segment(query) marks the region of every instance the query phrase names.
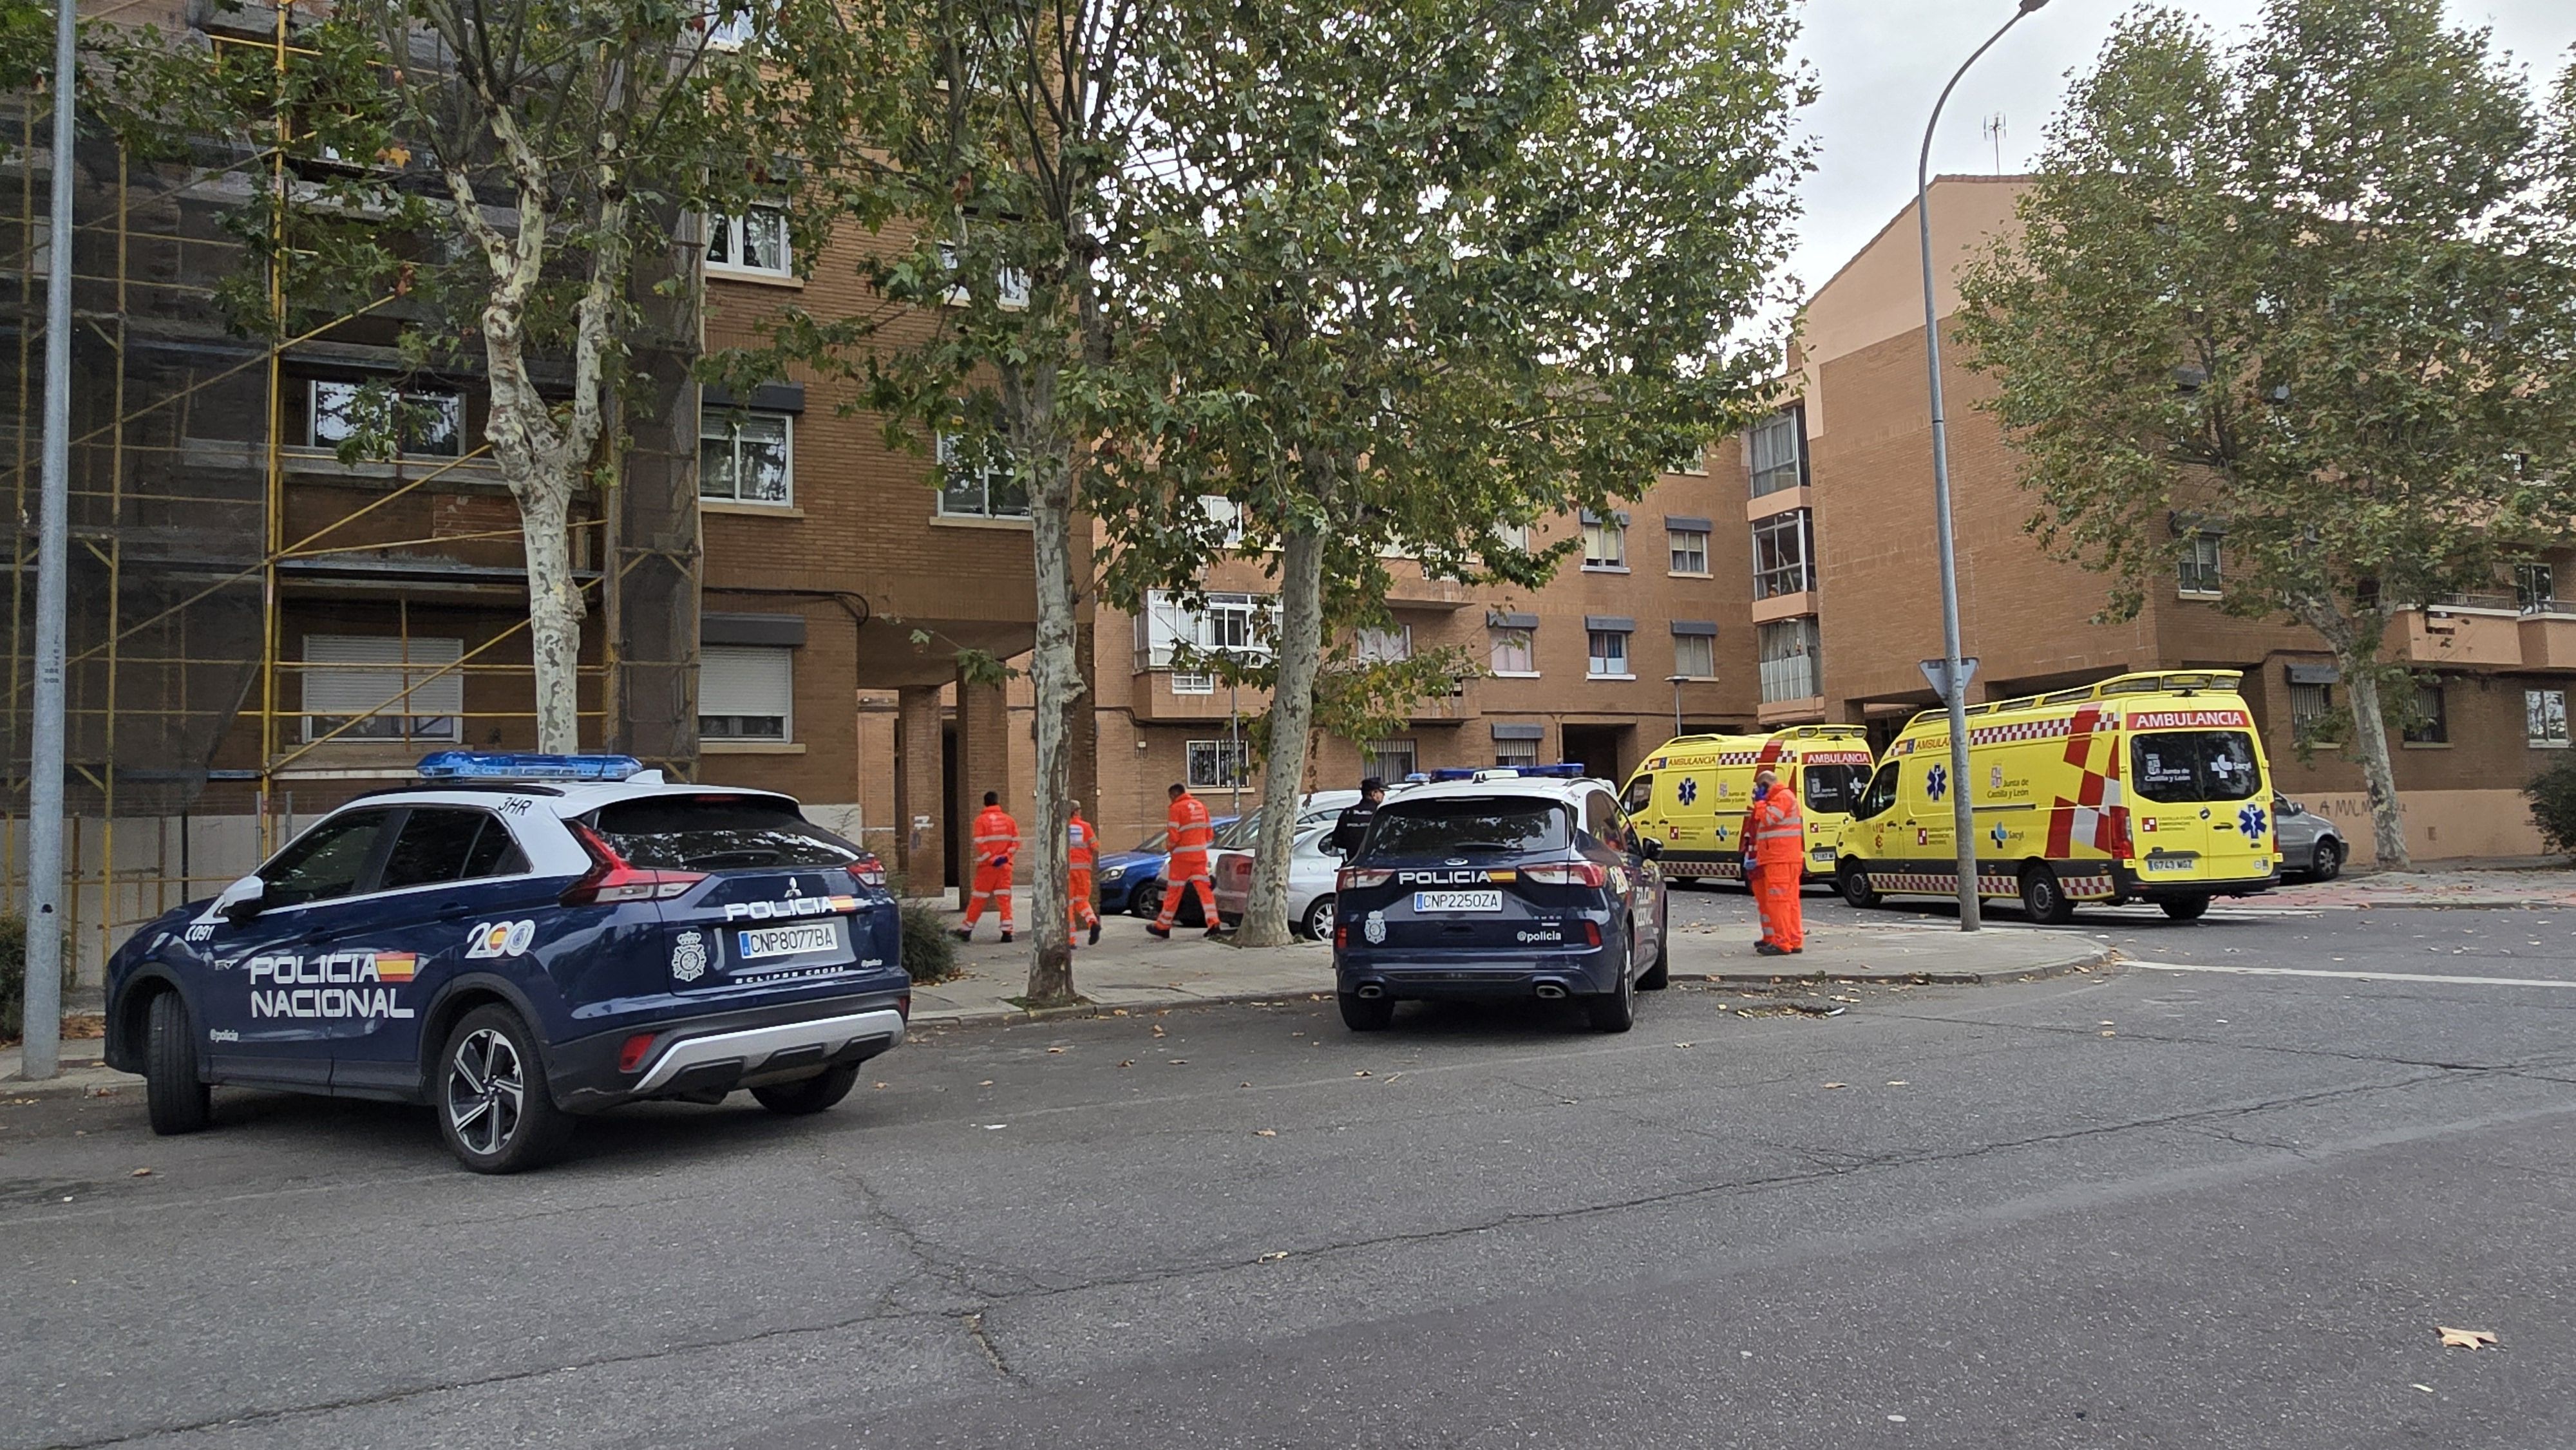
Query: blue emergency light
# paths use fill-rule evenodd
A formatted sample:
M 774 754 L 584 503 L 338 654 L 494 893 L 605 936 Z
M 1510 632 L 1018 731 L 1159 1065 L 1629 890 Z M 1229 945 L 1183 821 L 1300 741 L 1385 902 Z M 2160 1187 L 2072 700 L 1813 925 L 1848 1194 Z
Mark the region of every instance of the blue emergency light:
M 524 780 L 623 781 L 643 771 L 642 762 L 628 755 L 612 754 L 486 753 L 451 749 L 425 755 L 416 765 L 416 773 L 426 780 Z
M 1586 769 L 1584 763 L 1567 761 L 1548 764 L 1519 767 L 1520 776 L 1565 779 L 1579 779 L 1585 777 Z

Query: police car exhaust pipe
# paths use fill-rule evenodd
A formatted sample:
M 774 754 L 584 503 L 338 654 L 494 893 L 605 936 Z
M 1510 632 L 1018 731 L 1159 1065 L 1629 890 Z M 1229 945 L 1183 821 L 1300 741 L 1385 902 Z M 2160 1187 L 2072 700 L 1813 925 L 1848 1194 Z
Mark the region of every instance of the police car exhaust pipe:
M 1367 984 L 1358 988 L 1355 995 L 1362 1000 L 1376 1000 L 1384 997 L 1385 993 L 1383 986 L 1375 984 Z
M 1568 994 L 1565 988 L 1560 984 L 1550 982 L 1538 984 L 1535 989 L 1538 999 L 1552 1001 L 1565 999 Z

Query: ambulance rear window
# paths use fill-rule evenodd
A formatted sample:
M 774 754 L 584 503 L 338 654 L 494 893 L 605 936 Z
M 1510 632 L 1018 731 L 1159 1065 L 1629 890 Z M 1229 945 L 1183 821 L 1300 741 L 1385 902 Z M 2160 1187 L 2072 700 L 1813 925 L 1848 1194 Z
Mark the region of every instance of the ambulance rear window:
M 1848 814 L 1855 810 L 1871 779 L 1871 767 L 1864 765 L 1822 764 L 1803 767 L 1806 808 L 1815 812 Z
M 2254 798 L 2263 787 L 2251 735 L 2238 731 L 2175 731 L 2138 734 L 2132 740 L 2132 786 L 2146 799 L 2162 803 L 2229 802 Z

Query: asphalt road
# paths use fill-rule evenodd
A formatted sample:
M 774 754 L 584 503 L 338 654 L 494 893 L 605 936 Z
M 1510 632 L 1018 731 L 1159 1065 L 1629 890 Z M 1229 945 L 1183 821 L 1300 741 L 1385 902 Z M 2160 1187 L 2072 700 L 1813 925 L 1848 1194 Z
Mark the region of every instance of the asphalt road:
M 226 1091 L 209 1134 L 154 1140 L 135 1095 L 0 1105 L 0 1444 L 267 1447 L 1079 1446 L 2558 1447 L 2576 1439 L 2576 912 L 2247 912 L 2186 927 L 2131 909 L 2081 919 L 2147 966 L 2013 987 L 1847 990 L 1828 1018 L 1729 993 L 1678 990 L 1647 999 L 1635 1033 L 1600 1038 L 1553 1010 L 1407 1012 L 1390 1035 L 1354 1038 L 1314 1001 L 924 1035 L 831 1115 L 791 1123 L 749 1106 L 640 1108 L 594 1123 L 558 1169 L 500 1181 L 455 1171 L 422 1112 Z M 2442 1349 L 2436 1326 L 2493 1331 L 2493 1349 Z M 1741 896 L 1692 894 L 1684 914 L 1741 911 Z

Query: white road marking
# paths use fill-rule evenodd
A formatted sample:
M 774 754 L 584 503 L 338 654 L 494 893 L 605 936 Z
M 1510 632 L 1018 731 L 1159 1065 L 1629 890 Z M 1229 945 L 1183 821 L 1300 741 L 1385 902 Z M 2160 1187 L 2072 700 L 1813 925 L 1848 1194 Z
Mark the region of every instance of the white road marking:
M 2548 979 L 2337 970 L 2129 961 L 2123 965 L 2147 970 L 2356 980 L 2439 984 L 2576 988 L 2576 979 Z

